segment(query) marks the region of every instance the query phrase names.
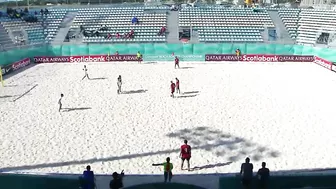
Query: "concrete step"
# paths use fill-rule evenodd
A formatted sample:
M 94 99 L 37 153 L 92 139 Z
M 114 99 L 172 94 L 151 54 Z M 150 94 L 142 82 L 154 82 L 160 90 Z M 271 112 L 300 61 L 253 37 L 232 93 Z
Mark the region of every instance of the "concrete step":
M 269 14 L 272 20 L 275 24 L 277 36 L 277 40 L 279 41 L 280 40 L 284 42 L 294 43 L 294 41 L 290 36 L 287 30 L 287 29 L 283 23 L 281 17 L 280 19 L 279 15 L 277 11 L 268 11 Z
M 167 29 L 168 33 L 166 37 L 167 37 L 167 43 L 179 43 L 179 29 L 178 25 L 179 13 L 178 11 L 170 11 L 168 15 L 167 16 Z

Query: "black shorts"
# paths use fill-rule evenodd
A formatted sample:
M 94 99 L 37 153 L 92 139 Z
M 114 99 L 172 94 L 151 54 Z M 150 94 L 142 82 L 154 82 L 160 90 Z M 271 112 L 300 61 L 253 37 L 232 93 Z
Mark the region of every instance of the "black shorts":
M 182 161 L 186 161 L 185 160 L 189 161 L 191 158 L 192 157 L 184 158 L 182 156 L 181 160 L 182 158 Z
M 244 179 L 243 177 L 242 182 L 242 184 L 245 186 L 249 186 L 251 183 L 251 179 Z

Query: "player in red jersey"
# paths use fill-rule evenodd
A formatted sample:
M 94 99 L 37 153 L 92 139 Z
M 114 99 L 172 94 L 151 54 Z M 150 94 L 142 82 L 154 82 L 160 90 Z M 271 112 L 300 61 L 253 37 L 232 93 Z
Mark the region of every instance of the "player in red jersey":
M 176 91 L 179 95 L 180 93 L 180 86 L 179 79 L 178 78 L 174 78 L 176 79 Z
M 174 97 L 175 87 L 176 87 L 174 82 L 172 80 L 171 82 L 171 97 L 175 98 Z
M 179 65 L 179 59 L 176 55 L 175 57 L 175 70 L 177 66 L 179 68 L 180 68 Z
M 186 140 L 184 140 L 184 144 L 181 147 L 180 156 L 182 160 L 181 166 L 181 170 L 183 170 L 184 161 L 187 160 L 188 170 L 189 172 L 190 170 L 190 166 L 191 150 L 191 146 L 187 144 L 189 142 Z

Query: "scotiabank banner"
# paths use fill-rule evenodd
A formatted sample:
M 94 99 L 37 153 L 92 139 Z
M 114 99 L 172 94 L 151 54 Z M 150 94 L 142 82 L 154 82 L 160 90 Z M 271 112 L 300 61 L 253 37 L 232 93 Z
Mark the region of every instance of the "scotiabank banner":
M 38 57 L 34 57 L 34 62 L 37 63 L 69 63 L 88 62 L 116 62 L 121 61 L 119 62 L 126 61 L 137 61 L 137 59 L 136 55 L 109 55 L 111 56 L 105 55 L 86 55 L 82 56 L 58 56 L 50 57 L 44 56 Z
M 26 58 L 24 59 L 13 63 L 12 66 L 13 71 L 15 71 L 27 66 L 31 63 L 31 62 L 30 58 Z
M 288 55 L 267 55 L 251 54 L 238 56 L 231 54 L 206 54 L 205 57 L 205 61 L 236 61 L 255 62 L 313 62 L 314 60 L 314 56 L 308 56 Z
M 333 66 L 333 63 L 329 61 L 319 57 L 315 56 L 315 58 L 314 63 L 315 63 L 330 70 L 332 70 Z
M 1 67 L 1 71 L 3 75 L 5 75 L 17 70 L 18 70 L 29 65 L 31 63 L 30 58 L 26 58 L 22 60 L 21 60 L 5 66 Z

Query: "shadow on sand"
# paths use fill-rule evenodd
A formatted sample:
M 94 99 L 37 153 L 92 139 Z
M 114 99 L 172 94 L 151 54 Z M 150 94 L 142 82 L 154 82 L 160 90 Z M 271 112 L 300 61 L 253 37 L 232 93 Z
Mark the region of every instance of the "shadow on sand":
M 84 110 L 88 110 L 92 108 L 90 107 L 85 107 L 81 108 L 62 108 L 63 112 L 78 111 Z
M 104 80 L 108 78 L 103 77 L 101 78 L 92 78 L 89 80 Z
M 184 92 L 182 93 L 183 95 L 188 94 L 198 94 L 200 92 L 198 91 L 187 91 L 189 92 Z
M 173 139 L 177 139 L 181 141 L 187 139 L 194 150 L 201 150 L 205 153 L 212 153 L 218 156 L 220 156 L 229 163 L 219 163 L 212 165 L 199 166 L 198 168 L 208 169 L 212 167 L 224 166 L 229 164 L 231 162 L 241 161 L 248 156 L 254 161 L 259 161 L 262 159 L 276 158 L 280 156 L 280 152 L 273 150 L 269 148 L 250 141 L 239 136 L 235 136 L 212 128 L 200 126 L 178 130 L 167 134 L 166 137 Z M 174 149 L 166 149 L 158 151 L 151 151 L 122 155 L 118 155 L 106 157 L 95 157 L 87 159 L 75 159 L 70 161 L 66 161 L 46 163 L 5 167 L 0 168 L 0 172 L 4 172 L 28 170 L 45 168 L 56 167 L 91 164 L 99 162 L 106 162 L 122 160 L 128 160 L 136 158 L 147 157 L 170 154 L 170 153 L 174 153 L 178 154 L 180 152 L 180 148 L 176 148 Z
M 198 96 L 199 91 L 186 91 L 188 92 L 184 92 L 180 95 L 182 96 L 178 96 L 175 98 L 190 98 Z
M 181 67 L 178 69 L 193 69 L 195 67 Z
M 124 91 L 120 94 L 131 94 L 144 93 L 148 91 L 146 90 L 141 89 L 139 90 L 132 90 L 128 91 Z
M 12 101 L 14 102 L 20 99 L 29 93 L 39 85 L 37 84 L 32 87 L 27 91 L 21 95 L 19 96 L 15 99 Z
M 176 98 L 190 98 L 198 96 L 197 94 L 195 95 L 186 95 L 180 96 L 176 96 Z
M 233 162 L 225 162 L 227 163 L 222 163 L 210 164 L 202 166 L 196 166 L 192 168 L 191 167 L 191 171 L 198 170 L 209 169 L 217 167 L 221 167 L 224 166 L 229 165 Z
M 17 97 L 19 95 L 3 95 L 5 96 L 0 96 L 0 100 L 2 98 L 8 98 Z

